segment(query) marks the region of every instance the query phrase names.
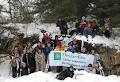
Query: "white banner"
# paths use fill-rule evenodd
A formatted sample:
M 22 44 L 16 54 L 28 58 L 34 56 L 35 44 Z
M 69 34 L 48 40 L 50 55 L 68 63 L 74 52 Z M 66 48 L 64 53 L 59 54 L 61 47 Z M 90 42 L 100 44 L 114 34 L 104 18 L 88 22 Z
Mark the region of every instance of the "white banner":
M 74 68 L 81 69 L 87 69 L 85 68 L 89 65 L 87 64 L 93 64 L 94 58 L 94 56 L 89 54 L 89 55 L 81 53 L 74 53 L 70 52 L 58 51 L 51 51 L 51 53 L 49 55 L 49 65 L 52 66 L 64 66 L 68 67 L 72 65 Z

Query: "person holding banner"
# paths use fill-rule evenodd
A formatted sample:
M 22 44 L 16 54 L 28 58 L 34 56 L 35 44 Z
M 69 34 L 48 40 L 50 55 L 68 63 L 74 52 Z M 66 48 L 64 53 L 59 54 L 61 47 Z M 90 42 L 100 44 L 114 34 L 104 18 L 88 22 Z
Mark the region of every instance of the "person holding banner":
M 58 41 L 56 46 L 54 50 L 57 51 L 64 51 L 64 47 L 62 45 L 61 41 Z
M 64 51 L 64 47 L 62 45 L 61 41 L 58 41 L 56 46 L 54 50 L 55 51 Z M 56 71 L 57 69 L 57 73 L 58 72 L 62 71 L 62 66 L 57 66 Z
M 76 39 L 75 39 L 69 43 L 68 44 L 69 47 L 67 51 L 73 52 L 73 53 L 78 51 L 78 44 Z
M 62 45 L 61 41 L 58 41 L 56 46 L 54 50 L 55 51 L 64 51 L 64 47 Z M 57 73 L 58 72 L 62 71 L 62 66 L 57 66 L 56 71 L 57 69 Z

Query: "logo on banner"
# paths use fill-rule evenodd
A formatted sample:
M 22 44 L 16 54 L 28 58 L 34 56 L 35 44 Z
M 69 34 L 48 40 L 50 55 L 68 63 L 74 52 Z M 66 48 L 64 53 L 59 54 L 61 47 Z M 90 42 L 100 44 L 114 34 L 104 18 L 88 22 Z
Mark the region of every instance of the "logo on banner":
M 54 60 L 61 60 L 61 52 L 54 52 Z

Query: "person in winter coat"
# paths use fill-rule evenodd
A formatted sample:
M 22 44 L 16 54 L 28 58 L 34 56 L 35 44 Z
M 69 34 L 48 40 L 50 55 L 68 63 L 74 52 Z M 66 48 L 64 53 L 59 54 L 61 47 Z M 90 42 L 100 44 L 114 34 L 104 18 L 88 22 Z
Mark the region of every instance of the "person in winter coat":
M 50 43 L 48 43 L 44 45 L 46 46 L 43 48 L 43 50 L 45 57 L 45 62 L 47 63 L 48 58 L 49 54 L 53 49 L 53 46 L 52 48 Z
M 12 75 L 13 78 L 21 76 L 20 75 L 20 69 L 21 59 L 21 55 L 19 50 L 17 46 L 16 46 L 12 52 L 11 51 L 10 57 L 11 61 Z
M 91 36 L 92 34 L 92 37 L 93 39 L 99 30 L 99 26 L 98 28 L 96 21 L 94 19 L 91 24 L 92 32 Z
M 61 41 L 58 41 L 56 46 L 54 50 L 55 51 L 64 51 L 64 47 L 62 45 Z M 62 66 L 57 66 L 56 71 L 59 72 L 62 70 Z
M 68 44 L 69 47 L 67 51 L 76 52 L 78 51 L 78 45 L 77 40 L 74 39 L 74 40 L 69 43 Z
M 111 33 L 109 29 L 108 27 L 107 30 L 106 28 L 104 34 L 106 38 L 110 38 L 111 37 Z
M 64 49 L 62 45 L 61 41 L 58 41 L 56 46 L 54 50 L 57 51 L 64 51 Z
M 80 25 L 78 30 L 81 35 L 83 35 L 84 29 L 87 25 L 87 22 L 85 20 L 81 20 Z
M 35 55 L 36 65 L 36 71 L 43 71 L 44 73 L 45 67 L 45 55 L 42 53 L 44 52 L 42 52 L 39 50 L 38 50 Z
M 91 26 L 91 22 L 87 22 L 87 24 L 84 29 L 84 34 L 86 37 L 87 39 L 89 34 L 90 36 L 92 31 Z
M 52 46 L 55 48 L 57 44 L 57 43 L 59 40 L 59 39 L 58 35 L 55 35 L 55 39 L 53 40 L 52 41 Z
M 42 31 L 43 35 L 42 43 L 46 44 L 50 42 L 51 40 L 51 34 L 48 32 L 44 30 Z
M 68 77 L 72 78 L 74 75 L 74 68 L 71 66 L 69 67 L 65 70 L 59 73 L 56 77 L 56 79 L 63 80 L 67 78 Z
M 20 58 L 21 56 L 21 54 L 17 46 L 15 46 L 15 48 L 11 51 L 10 56 L 11 59 L 14 55 L 15 58 Z
M 31 74 L 29 73 L 34 73 L 36 68 L 35 57 L 35 56 L 32 52 L 32 47 L 28 52 L 24 54 L 22 60 L 26 65 L 28 69 L 28 73 Z
M 45 56 L 43 52 L 43 50 L 42 43 L 40 42 L 38 42 L 37 45 L 33 51 L 34 51 L 35 57 L 36 67 L 36 71 L 44 71 L 45 65 Z
M 61 21 L 63 20 L 59 19 L 58 20 L 56 24 L 56 27 L 62 27 L 62 22 Z
M 68 30 L 67 23 L 65 20 L 61 19 L 59 19 L 56 24 L 56 26 L 60 28 L 61 34 L 65 34 L 66 36 L 67 32 L 67 28 Z
M 65 20 L 62 20 L 62 26 L 63 24 L 62 31 L 63 29 L 62 34 L 63 34 L 67 35 L 67 32 L 68 28 L 67 23 Z

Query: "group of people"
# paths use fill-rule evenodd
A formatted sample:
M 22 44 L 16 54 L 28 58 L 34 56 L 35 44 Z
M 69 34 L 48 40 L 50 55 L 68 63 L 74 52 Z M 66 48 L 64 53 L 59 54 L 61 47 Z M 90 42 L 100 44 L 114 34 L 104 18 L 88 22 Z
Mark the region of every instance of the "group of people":
M 52 51 L 67 51 L 75 53 L 82 53 L 90 55 L 90 54 L 94 56 L 94 64 L 91 64 L 91 62 L 88 66 L 88 69 L 85 70 L 91 73 L 98 73 L 99 75 L 100 71 L 99 68 L 99 64 L 98 64 L 100 59 L 99 55 L 95 50 L 95 48 L 91 48 L 90 50 L 89 46 L 82 46 L 82 42 L 78 40 L 75 38 L 76 34 L 85 34 L 87 38 L 87 36 L 92 33 L 93 38 L 96 34 L 98 29 L 97 22 L 95 20 L 91 21 L 81 20 L 81 22 L 77 21 L 75 25 L 76 27 L 75 31 L 70 38 L 71 38 L 68 44 L 67 45 L 67 49 L 66 46 L 63 46 L 63 43 L 61 39 L 58 39 L 63 36 L 56 35 L 54 39 L 50 38 L 52 37 L 50 33 L 44 30 L 40 31 L 43 33 L 43 39 L 41 41 L 37 41 L 34 43 L 28 41 L 22 52 L 20 51 L 18 46 L 16 46 L 12 49 L 10 53 L 11 65 L 12 77 L 15 78 L 21 76 L 27 75 L 38 71 L 42 71 L 45 72 L 46 65 L 48 64 L 49 54 Z M 74 73 L 73 74 L 74 68 L 72 66 L 70 67 L 65 68 L 61 66 L 56 66 L 58 67 L 51 67 L 47 70 L 49 71 L 60 72 L 60 74 L 55 78 L 60 79 L 65 79 L 67 77 L 73 77 Z M 67 22 L 60 19 L 59 20 L 57 23 L 57 26 L 60 27 L 61 33 L 62 34 L 67 34 Z M 82 70 L 81 68 L 80 70 Z M 69 73 L 70 71 L 70 75 Z M 65 78 L 64 76 L 65 74 Z
M 89 54 L 87 55 L 91 54 L 95 56 L 95 62 L 94 66 L 91 64 L 88 66 L 90 69 L 86 71 L 91 72 L 92 71 L 95 73 L 100 71 L 95 70 L 95 71 L 93 71 L 93 67 L 94 68 L 98 68 L 97 63 L 99 60 L 100 59 L 98 54 L 96 53 L 94 49 L 89 50 L 88 51 L 86 46 L 83 46 L 81 49 L 81 41 L 77 40 L 74 38 L 68 43 L 68 47 L 66 50 L 62 43 L 62 40 L 60 40 L 58 35 L 55 36 L 55 39 L 51 39 L 51 38 L 50 34 L 46 31 L 44 31 L 43 34 L 44 38 L 43 36 L 42 42 L 38 41 L 36 43 L 32 44 L 32 42 L 27 42 L 26 46 L 25 46 L 23 51 L 21 54 L 21 51 L 20 51 L 18 46 L 14 46 L 16 47 L 11 51 L 10 56 L 11 61 L 12 77 L 15 78 L 21 76 L 27 75 L 38 71 L 42 71 L 45 72 L 45 68 L 47 63 L 48 63 L 48 57 L 50 52 L 53 51 L 65 51 L 80 53 Z M 59 66 L 55 67 L 51 67 L 47 70 L 49 71 L 60 72 L 60 76 L 61 74 L 62 71 L 63 73 L 63 75 L 68 71 L 70 71 L 69 68 L 63 69 L 63 67 L 62 66 Z M 56 78 L 60 78 L 59 76 Z M 73 75 L 72 73 L 71 78 Z M 65 71 L 66 69 L 67 71 Z M 69 75 L 68 73 L 67 75 Z
M 11 64 L 12 76 L 13 78 L 25 75 L 27 75 L 34 72 L 38 70 L 44 70 L 42 68 L 38 69 L 37 64 L 39 60 L 36 61 L 36 59 L 40 56 L 42 56 L 41 47 L 40 41 L 39 43 L 38 41 L 38 45 L 33 49 L 30 42 L 28 42 L 26 47 L 25 48 L 23 55 L 19 50 L 18 46 L 15 47 L 10 54 Z M 42 65 L 39 66 L 44 67 Z M 40 55 L 37 55 L 38 54 Z
M 60 28 L 61 34 L 66 34 L 64 35 L 70 34 L 71 36 L 74 32 L 78 33 L 76 34 L 85 35 L 87 39 L 89 34 L 90 35 L 92 36 L 93 39 L 95 36 L 95 35 L 99 35 L 103 34 L 108 38 L 110 38 L 111 34 L 110 26 L 109 17 L 105 16 L 104 21 L 104 27 L 103 25 L 104 29 L 103 31 L 100 27 L 99 27 L 97 19 L 95 17 L 91 18 L 88 20 L 86 16 L 85 18 L 84 15 L 81 19 L 77 19 L 74 21 L 72 21 L 68 22 L 63 19 L 59 19 L 56 24 L 56 26 Z
M 60 40 L 58 40 L 58 36 L 56 34 L 54 41 L 52 38 L 51 40 L 50 34 L 46 31 L 42 31 L 44 38 L 43 36 L 42 42 L 38 41 L 37 41 L 33 43 L 34 42 L 30 42 L 28 41 L 26 45 L 22 51 L 22 52 L 20 51 L 19 46 L 15 46 L 11 51 L 9 55 L 11 60 L 11 65 L 12 77 L 15 77 L 13 78 L 17 77 L 30 74 L 33 73 L 37 71 L 43 71 L 44 73 L 45 69 L 45 65 L 46 65 L 48 61 L 48 57 L 49 53 L 53 50 L 55 50 L 60 51 L 65 49 L 62 46 L 62 44 Z

